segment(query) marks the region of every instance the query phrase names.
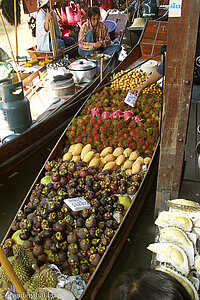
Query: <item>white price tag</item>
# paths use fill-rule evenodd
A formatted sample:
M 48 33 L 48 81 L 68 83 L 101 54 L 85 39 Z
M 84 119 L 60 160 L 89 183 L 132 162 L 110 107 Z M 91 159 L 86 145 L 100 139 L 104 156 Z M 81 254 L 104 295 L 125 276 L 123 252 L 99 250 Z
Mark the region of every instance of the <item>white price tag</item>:
M 124 102 L 132 107 L 134 107 L 136 103 L 136 101 L 138 97 L 136 95 L 129 92 L 126 97 L 124 101 Z
M 79 211 L 84 209 L 88 209 L 92 206 L 82 197 L 78 197 L 76 198 L 72 198 L 64 199 L 64 201 L 69 207 L 71 209 L 74 211 Z

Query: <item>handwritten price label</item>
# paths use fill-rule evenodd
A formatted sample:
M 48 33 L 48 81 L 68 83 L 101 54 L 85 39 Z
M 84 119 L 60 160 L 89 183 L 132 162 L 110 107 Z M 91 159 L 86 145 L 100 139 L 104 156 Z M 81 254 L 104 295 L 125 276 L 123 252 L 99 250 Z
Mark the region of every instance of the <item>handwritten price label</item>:
M 74 211 L 80 211 L 84 209 L 88 209 L 92 206 L 82 197 L 78 197 L 76 198 L 72 198 L 64 199 L 64 201 L 69 207 L 71 209 Z
M 132 107 L 135 107 L 136 101 L 138 97 L 136 95 L 129 92 L 126 97 L 124 101 L 124 102 Z

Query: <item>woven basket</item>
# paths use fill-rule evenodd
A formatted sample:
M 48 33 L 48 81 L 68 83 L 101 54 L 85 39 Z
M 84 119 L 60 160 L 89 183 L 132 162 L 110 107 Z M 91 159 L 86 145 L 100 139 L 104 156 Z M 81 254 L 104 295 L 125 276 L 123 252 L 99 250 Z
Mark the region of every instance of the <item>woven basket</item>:
M 31 58 L 32 57 L 46 57 L 51 56 L 51 57 L 53 56 L 53 52 L 51 51 L 37 51 L 36 46 L 34 46 L 28 49 L 27 50 L 27 51 Z M 62 51 L 61 51 L 57 54 L 60 55 L 64 52 Z

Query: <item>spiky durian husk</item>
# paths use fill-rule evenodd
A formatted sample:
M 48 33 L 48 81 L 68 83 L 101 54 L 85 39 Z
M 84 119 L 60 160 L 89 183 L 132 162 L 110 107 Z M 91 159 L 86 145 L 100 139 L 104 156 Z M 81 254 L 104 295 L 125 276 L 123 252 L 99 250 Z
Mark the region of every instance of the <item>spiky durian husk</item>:
M 2 13 L 5 19 L 12 25 L 14 25 L 14 19 L 15 21 L 14 14 L 14 1 L 12 0 L 1 0 L 0 3 L 0 8 L 2 9 Z M 18 0 L 17 3 L 16 9 L 17 11 L 17 24 L 20 24 L 20 19 L 21 15 L 20 8 L 20 0 Z
M 58 280 L 56 274 L 54 270 L 48 267 L 43 268 L 39 275 L 39 285 L 41 288 L 46 287 L 56 287 L 56 286 L 58 282 Z
M 21 260 L 15 260 L 13 263 L 13 268 L 17 276 L 23 285 L 29 280 L 30 276 L 29 270 L 23 266 L 25 265 L 21 263 Z
M 0 270 L 0 279 L 6 282 L 10 282 L 9 278 L 6 273 L 3 267 L 1 265 Z
M 31 275 L 33 272 L 32 265 L 37 263 L 36 262 L 36 261 L 32 253 L 32 252 L 22 245 L 17 244 L 13 246 L 13 251 L 14 255 L 17 255 L 18 259 L 22 259 L 21 260 L 24 265 L 24 266 L 30 273 Z

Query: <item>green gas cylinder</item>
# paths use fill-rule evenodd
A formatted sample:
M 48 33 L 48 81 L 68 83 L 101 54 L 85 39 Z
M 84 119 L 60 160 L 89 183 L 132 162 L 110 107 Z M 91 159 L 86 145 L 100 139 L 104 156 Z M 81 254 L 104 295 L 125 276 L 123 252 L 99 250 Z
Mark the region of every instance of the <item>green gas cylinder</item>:
M 0 109 L 2 110 L 6 120 L 7 121 L 10 128 L 10 129 L 16 133 L 21 133 L 28 129 L 31 126 L 32 122 L 29 101 L 24 95 L 22 82 L 12 83 L 12 79 L 2 79 L 4 80 L 0 80 Z

